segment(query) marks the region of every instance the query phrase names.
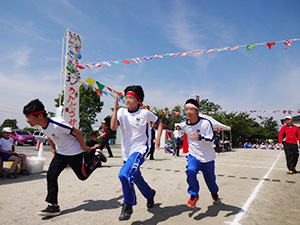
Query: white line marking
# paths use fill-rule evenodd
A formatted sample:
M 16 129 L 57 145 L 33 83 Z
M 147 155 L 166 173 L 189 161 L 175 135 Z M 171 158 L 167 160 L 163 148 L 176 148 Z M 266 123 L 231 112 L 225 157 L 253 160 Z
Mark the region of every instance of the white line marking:
M 240 225 L 240 223 L 239 223 L 242 219 L 245 213 L 248 209 L 251 203 L 252 203 L 261 187 L 265 180 L 269 175 L 270 173 L 273 169 L 275 165 L 279 159 L 283 151 L 281 151 L 277 158 L 270 169 L 269 170 L 264 176 L 263 178 L 258 184 L 255 188 L 248 199 L 239 212 L 235 217 L 233 221 L 232 222 L 226 221 L 225 222 L 226 224 L 235 225 Z

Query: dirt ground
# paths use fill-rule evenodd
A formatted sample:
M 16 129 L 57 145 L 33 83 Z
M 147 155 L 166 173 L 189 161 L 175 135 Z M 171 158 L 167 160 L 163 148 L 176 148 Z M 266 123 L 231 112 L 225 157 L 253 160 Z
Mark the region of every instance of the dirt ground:
M 47 204 L 44 200 L 46 196 L 46 173 L 53 154 L 48 146 L 44 146 L 44 155 L 47 159 L 42 173 L 19 177 L 15 179 L 0 179 L 0 208 L 1 224 L 18 224 L 22 225 L 47 224 L 87 224 L 136 224 L 146 224 L 150 225 L 157 224 L 211 224 L 280 225 L 284 224 L 291 225 L 300 224 L 300 173 L 293 175 L 287 175 L 284 151 L 271 150 L 235 149 L 230 152 L 226 152 L 216 155 L 216 167 L 217 183 L 220 189 L 219 194 L 222 201 L 214 205 L 201 173 L 197 176 L 201 187 L 199 200 L 193 209 L 186 206 L 188 198 L 185 169 L 186 163 L 185 154 L 181 153 L 180 157 L 175 158 L 161 150 L 155 152 L 155 160 L 147 160 L 142 166 L 141 171 L 145 179 L 152 188 L 156 190 L 155 206 L 148 210 L 146 206 L 146 201 L 136 187 L 137 205 L 133 207 L 133 213 L 129 221 L 118 221 L 121 210 L 122 196 L 122 190 L 118 175 L 122 163 L 120 147 L 112 148 L 115 157 L 111 158 L 99 168 L 85 181 L 79 181 L 71 169 L 64 170 L 59 178 L 59 202 L 62 213 L 56 217 L 41 217 L 36 214 L 40 210 L 46 208 Z M 25 153 L 29 157 L 38 155 L 34 147 L 28 146 L 17 146 L 16 151 L 20 153 Z M 5 161 L 4 167 L 6 174 L 9 166 Z M 108 151 L 104 150 L 105 155 Z

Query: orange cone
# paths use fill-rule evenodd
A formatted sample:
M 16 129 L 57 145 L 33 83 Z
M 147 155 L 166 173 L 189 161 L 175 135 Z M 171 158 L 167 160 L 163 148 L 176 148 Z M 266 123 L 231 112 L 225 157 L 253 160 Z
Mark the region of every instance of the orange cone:
M 37 141 L 36 150 L 39 150 L 40 144 L 40 140 Z

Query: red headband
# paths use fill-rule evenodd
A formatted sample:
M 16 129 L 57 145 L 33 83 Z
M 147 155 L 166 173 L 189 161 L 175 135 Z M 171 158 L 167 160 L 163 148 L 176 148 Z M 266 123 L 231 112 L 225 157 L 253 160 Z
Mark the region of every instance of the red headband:
M 44 113 L 46 111 L 42 110 L 44 111 L 38 111 L 30 113 L 27 114 L 29 115 L 38 115 Z
M 136 97 L 139 101 L 140 99 L 140 97 L 135 93 L 131 91 L 130 91 L 128 92 L 127 92 L 125 96 L 126 96 L 130 95 Z

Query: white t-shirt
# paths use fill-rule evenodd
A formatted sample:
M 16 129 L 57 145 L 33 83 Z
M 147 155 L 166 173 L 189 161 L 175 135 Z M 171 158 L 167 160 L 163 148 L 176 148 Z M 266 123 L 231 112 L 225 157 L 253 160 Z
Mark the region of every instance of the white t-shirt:
M 188 125 L 187 120 L 182 121 L 179 125 L 183 131 L 187 134 L 189 147 L 188 154 L 190 154 L 196 158 L 201 162 L 206 163 L 204 162 L 209 162 L 215 159 L 215 151 L 213 148 L 214 133 L 212 124 L 208 119 L 202 118 L 199 117 L 198 121 L 193 124 L 189 124 Z M 194 133 L 195 134 L 201 135 L 200 134 L 204 137 L 204 139 L 196 141 L 197 140 L 192 140 L 191 137 Z
M 176 130 L 174 131 L 173 132 L 174 138 L 176 139 L 181 137 L 181 131 L 177 130 Z
M 126 108 L 120 108 L 117 113 L 117 118 L 120 128 L 122 136 L 121 141 L 122 157 L 124 161 L 127 161 L 128 157 L 135 152 L 140 152 L 141 154 L 145 154 L 151 146 L 151 131 L 150 122 L 155 122 L 155 123 L 159 121 L 159 117 L 155 114 L 148 110 L 139 108 L 137 111 L 131 112 Z
M 76 155 L 82 153 L 83 151 L 80 146 L 80 145 L 75 136 L 75 135 L 71 134 L 74 128 L 74 127 L 67 123 L 64 119 L 57 117 L 53 118 L 49 118 L 48 124 L 47 125 L 43 130 L 44 134 L 54 142 L 56 146 L 56 152 L 62 155 L 68 155 L 66 156 Z
M 12 150 L 13 140 L 10 136 L 8 139 L 7 139 L 3 137 L 1 137 L 0 140 L 0 148 L 6 151 L 10 151 Z

